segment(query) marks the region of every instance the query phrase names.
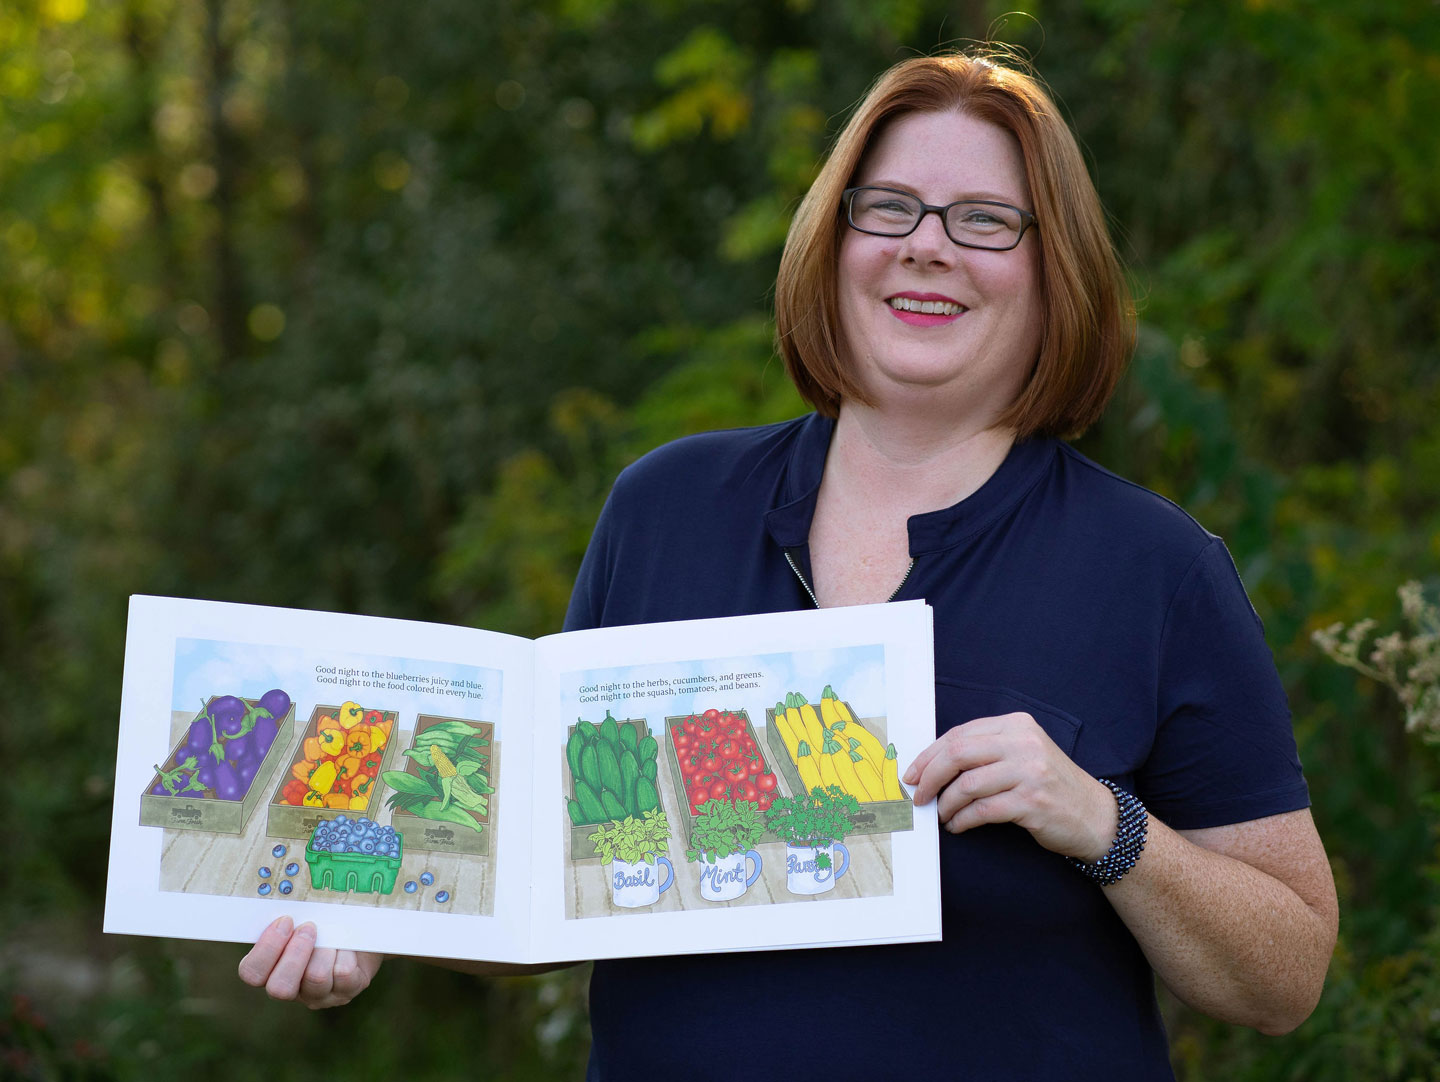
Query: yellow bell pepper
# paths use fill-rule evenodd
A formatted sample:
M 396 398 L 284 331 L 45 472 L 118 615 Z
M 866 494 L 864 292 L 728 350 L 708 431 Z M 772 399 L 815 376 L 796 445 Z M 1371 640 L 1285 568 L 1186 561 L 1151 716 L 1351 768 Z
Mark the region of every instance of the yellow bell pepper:
M 336 767 L 333 760 L 327 760 L 319 765 L 309 779 L 312 790 L 322 795 L 329 793 L 334 785 L 337 775 Z
M 363 810 L 367 807 L 369 799 L 368 795 L 352 795 L 349 799 L 348 810 Z
M 303 806 L 320 808 L 325 806 L 324 797 L 319 793 L 312 789 L 307 792 L 303 799 Z
M 338 716 L 341 727 L 347 730 L 352 729 L 363 720 L 364 714 L 363 708 L 353 701 L 348 701 L 340 708 Z
M 370 751 L 378 751 L 384 747 L 388 739 L 389 725 L 382 722 L 369 727 Z
M 339 728 L 323 729 L 319 735 L 319 743 L 323 754 L 329 756 L 335 756 L 343 753 L 345 746 L 347 734 Z

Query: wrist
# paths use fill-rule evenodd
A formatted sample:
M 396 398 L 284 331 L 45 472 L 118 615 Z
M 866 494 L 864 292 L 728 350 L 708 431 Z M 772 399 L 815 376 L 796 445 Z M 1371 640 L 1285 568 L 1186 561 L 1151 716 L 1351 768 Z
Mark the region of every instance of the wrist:
M 1131 870 L 1140 857 L 1147 840 L 1148 816 L 1143 803 L 1134 795 L 1125 791 L 1108 779 L 1098 779 L 1113 796 L 1113 802 L 1116 808 L 1116 827 L 1114 836 L 1103 855 L 1091 862 L 1071 857 L 1066 859 L 1073 867 L 1099 886 L 1108 886 L 1117 882 Z

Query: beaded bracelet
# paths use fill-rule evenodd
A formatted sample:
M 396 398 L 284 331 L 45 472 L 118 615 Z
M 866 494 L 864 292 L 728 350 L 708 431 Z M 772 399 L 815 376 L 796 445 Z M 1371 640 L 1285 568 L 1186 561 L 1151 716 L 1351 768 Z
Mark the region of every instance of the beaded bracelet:
M 1144 848 L 1147 839 L 1148 813 L 1139 798 L 1123 789 L 1108 778 L 1097 779 L 1114 794 L 1118 806 L 1119 818 L 1116 835 L 1107 853 L 1094 863 L 1085 862 L 1072 857 L 1066 858 L 1072 866 L 1101 887 L 1116 883 L 1133 868 Z

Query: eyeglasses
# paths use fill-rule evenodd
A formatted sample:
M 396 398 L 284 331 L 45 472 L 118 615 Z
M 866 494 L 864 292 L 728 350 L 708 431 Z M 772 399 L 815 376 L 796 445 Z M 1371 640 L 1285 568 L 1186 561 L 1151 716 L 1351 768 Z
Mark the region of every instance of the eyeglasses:
M 1005 203 L 983 200 L 957 201 L 944 206 L 928 205 L 910 193 L 882 187 L 858 187 L 846 189 L 841 195 L 849 226 L 866 234 L 901 238 L 912 233 L 928 213 L 939 215 L 948 238 L 959 246 L 994 251 L 1008 251 L 1018 246 L 1026 230 L 1038 223 L 1033 214 Z

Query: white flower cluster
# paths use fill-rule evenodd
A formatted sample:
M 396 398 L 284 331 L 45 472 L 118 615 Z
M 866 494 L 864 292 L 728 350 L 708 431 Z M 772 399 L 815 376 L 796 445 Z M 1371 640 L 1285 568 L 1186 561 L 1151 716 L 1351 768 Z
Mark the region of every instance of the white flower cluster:
M 1440 742 L 1440 607 L 1426 599 L 1420 582 L 1408 581 L 1397 590 L 1408 632 L 1398 630 L 1374 639 L 1366 650 L 1366 644 L 1377 625 L 1374 619 L 1364 619 L 1347 628 L 1339 622 L 1313 632 L 1312 639 L 1333 660 L 1388 686 L 1406 709 L 1406 731 L 1420 731 L 1427 740 Z

